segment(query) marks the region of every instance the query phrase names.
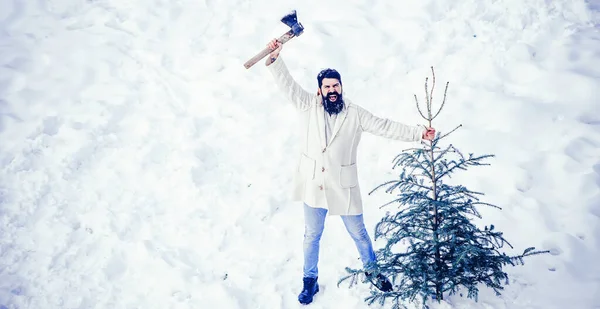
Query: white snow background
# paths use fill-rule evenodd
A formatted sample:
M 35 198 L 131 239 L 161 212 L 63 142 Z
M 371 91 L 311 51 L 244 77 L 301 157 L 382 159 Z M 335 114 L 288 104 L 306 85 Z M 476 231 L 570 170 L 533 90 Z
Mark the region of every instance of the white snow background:
M 481 224 L 494 224 L 515 247 L 504 251 L 517 255 L 530 245 L 552 253 L 526 259 L 524 266 L 507 267 L 510 283 L 500 297 L 482 286 L 478 302 L 456 295 L 431 308 L 529 308 L 600 309 L 600 5 L 597 0 L 490 0 L 436 1 L 429 0 L 379 1 L 156 0 L 40 1 L 0 0 L 0 308 L 229 308 L 234 309 L 303 308 L 296 300 L 302 286 L 302 204 L 289 199 L 292 176 L 299 153 L 299 124 L 293 106 L 280 94 L 262 60 L 248 71 L 242 64 L 287 30 L 280 18 L 295 8 L 306 32 L 284 46 L 282 53 L 295 79 L 308 90 L 316 90 L 316 74 L 325 66 L 340 70 L 346 95 L 376 115 L 411 124 L 425 124 L 417 112 L 413 95 L 424 101 L 424 81 L 433 65 L 436 73 L 435 107 L 441 102 L 445 82 L 450 82 L 446 105 L 434 124 L 440 133 L 464 125 L 446 139 L 465 153 L 494 154 L 491 165 L 457 173 L 451 180 L 486 194 L 482 199 L 503 209 L 483 208 Z M 369 308 L 363 300 L 372 288 L 365 284 L 335 286 L 347 267 L 360 267 L 358 254 L 339 217 L 328 217 L 322 241 L 319 281 L 323 289 L 308 308 Z M 372 237 L 375 225 L 389 208 L 378 208 L 394 197 L 380 191 L 367 195 L 376 186 L 399 175 L 390 162 L 400 151 L 417 145 L 364 134 L 358 160 L 367 227 Z M 376 250 L 386 242 L 381 238 L 374 243 Z

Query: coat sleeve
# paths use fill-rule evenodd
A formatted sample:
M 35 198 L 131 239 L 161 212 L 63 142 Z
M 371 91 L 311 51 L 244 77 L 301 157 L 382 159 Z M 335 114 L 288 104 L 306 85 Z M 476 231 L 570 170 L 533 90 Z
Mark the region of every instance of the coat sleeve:
M 392 139 L 410 142 L 420 142 L 422 139 L 422 134 L 425 129 L 419 126 L 410 126 L 384 118 L 379 118 L 368 111 L 356 105 L 358 112 L 359 120 L 362 131 L 368 132 L 372 134 Z
M 272 63 L 267 66 L 274 77 L 279 89 L 283 92 L 288 99 L 291 100 L 298 110 L 304 111 L 310 108 L 313 97 L 310 93 L 301 87 L 294 79 L 289 72 L 280 54 L 279 57 Z

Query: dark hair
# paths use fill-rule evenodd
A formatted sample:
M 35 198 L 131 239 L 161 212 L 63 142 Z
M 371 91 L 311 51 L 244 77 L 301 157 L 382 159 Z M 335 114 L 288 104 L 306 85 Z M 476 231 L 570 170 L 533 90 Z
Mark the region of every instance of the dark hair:
M 341 85 L 342 83 L 340 74 L 334 69 L 332 69 L 328 68 L 323 70 L 317 75 L 317 79 L 319 88 L 321 88 L 323 79 L 326 78 L 338 79 Z

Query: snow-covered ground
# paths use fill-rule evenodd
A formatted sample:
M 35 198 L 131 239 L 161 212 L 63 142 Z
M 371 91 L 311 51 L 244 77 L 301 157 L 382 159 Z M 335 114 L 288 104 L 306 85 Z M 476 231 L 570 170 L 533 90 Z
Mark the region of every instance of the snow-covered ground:
M 439 104 L 446 80 L 450 82 L 446 106 L 433 125 L 442 132 L 464 125 L 448 139 L 462 151 L 496 155 L 489 167 L 472 168 L 452 179 L 485 194 L 484 200 L 504 209 L 482 209 L 482 224 L 494 223 L 516 249 L 506 251 L 514 255 L 530 245 L 553 253 L 528 259 L 525 265 L 506 269 L 512 281 L 500 298 L 483 287 L 478 303 L 455 295 L 431 308 L 548 309 L 600 309 L 600 3 L 596 0 L 563 0 L 376 1 L 158 0 L 38 1 L 0 0 L 0 308 L 219 308 L 244 309 L 301 307 L 296 299 L 302 285 L 302 205 L 289 199 L 293 169 L 298 157 L 298 120 L 292 106 L 283 99 L 262 61 L 247 71 L 242 64 L 288 29 L 278 19 L 295 8 L 306 32 L 284 46 L 283 54 L 294 77 L 306 88 L 316 90 L 316 73 L 326 66 L 340 70 L 346 95 L 375 114 L 410 124 L 423 124 L 414 104 L 414 93 L 423 99 L 423 82 L 434 65 L 438 85 L 433 104 Z M 358 254 L 339 217 L 329 217 L 321 244 L 320 281 L 322 289 L 309 308 L 365 308 L 370 286 L 335 286 L 346 266 L 359 267 Z M 392 197 L 383 193 L 367 194 L 375 186 L 398 175 L 390 163 L 398 152 L 416 145 L 365 135 L 359 150 L 359 174 L 366 209 L 365 218 L 370 234 L 386 209 L 378 208 Z

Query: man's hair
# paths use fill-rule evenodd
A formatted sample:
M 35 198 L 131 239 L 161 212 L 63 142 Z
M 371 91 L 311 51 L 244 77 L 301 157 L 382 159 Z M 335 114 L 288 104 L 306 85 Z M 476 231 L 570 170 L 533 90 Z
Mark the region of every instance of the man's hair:
M 317 75 L 317 79 L 319 88 L 321 88 L 323 79 L 326 78 L 330 78 L 339 80 L 341 86 L 342 83 L 340 74 L 334 69 L 333 69 L 328 68 L 323 70 Z

